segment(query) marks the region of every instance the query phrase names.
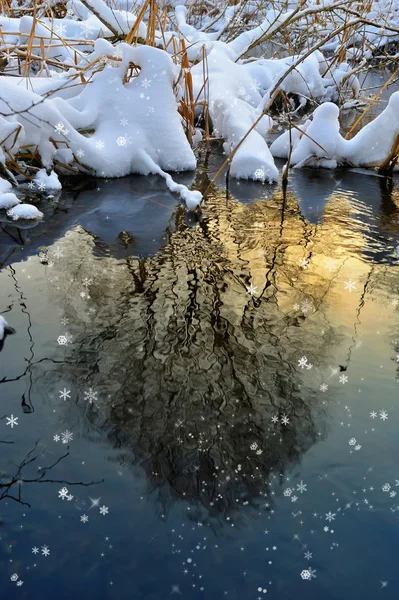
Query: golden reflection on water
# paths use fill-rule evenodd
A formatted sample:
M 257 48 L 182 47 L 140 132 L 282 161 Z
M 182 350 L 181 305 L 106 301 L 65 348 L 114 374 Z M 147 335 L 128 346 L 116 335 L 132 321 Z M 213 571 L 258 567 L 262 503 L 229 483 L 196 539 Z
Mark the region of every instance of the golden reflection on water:
M 199 501 L 209 516 L 238 510 L 241 505 L 257 504 L 260 493 L 267 494 L 270 473 L 281 475 L 327 432 L 327 407 L 319 387 L 339 348 L 352 346 L 361 320 L 364 334 L 390 305 L 399 284 L 397 266 L 376 263 L 366 252 L 369 226 L 360 219 L 361 209 L 339 190 L 330 195 L 320 223 L 306 221 L 293 194 L 277 191 L 269 201 L 243 204 L 214 191 L 197 226 L 187 227 L 181 207 L 176 210 L 176 229 L 155 257 L 116 260 L 93 235 L 78 226 L 68 232 L 48 253 L 64 252 L 56 264 L 63 277 L 54 279 L 54 271 L 46 270 L 48 294 L 53 305 L 62 310 L 74 342 L 65 348 L 66 363 L 35 367 L 36 390 L 45 394 L 66 383 L 77 391 L 78 402 L 65 405 L 65 423 L 76 433 L 91 437 L 100 433 L 116 451 L 118 465 L 141 465 L 151 486 L 165 503 L 177 498 Z M 91 388 L 96 393 L 91 402 L 84 393 Z M 345 351 L 345 370 L 350 366 L 350 354 Z M 297 362 L 306 355 L 307 365 L 302 369 Z

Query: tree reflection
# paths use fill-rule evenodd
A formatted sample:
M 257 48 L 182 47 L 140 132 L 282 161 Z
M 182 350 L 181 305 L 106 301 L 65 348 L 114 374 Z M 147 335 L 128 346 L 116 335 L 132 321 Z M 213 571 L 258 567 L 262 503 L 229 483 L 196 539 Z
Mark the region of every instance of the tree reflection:
M 165 247 L 156 256 L 144 259 L 130 258 L 120 263 L 109 257 L 92 260 L 101 242 L 79 227 L 67 234 L 63 280 L 83 281 L 90 276 L 89 299 L 83 301 L 66 287 L 56 294 L 64 305 L 74 341 L 68 354 L 68 364 L 41 374 L 41 387 L 55 387 L 55 380 L 67 382 L 78 390 L 78 405 L 66 408 L 69 426 L 80 427 L 83 435 L 102 434 L 119 453 L 119 465 L 139 465 L 164 504 L 180 498 L 205 507 L 207 516 L 231 513 L 246 504 L 271 506 L 270 474 L 282 478 L 312 444 L 323 438 L 325 410 L 316 391 L 322 381 L 312 363 L 319 369 L 328 364 L 332 346 L 338 344 L 341 338 L 329 321 L 327 295 L 335 275 L 315 264 L 313 269 L 302 268 L 299 261 L 319 255 L 332 256 L 336 232 L 333 226 L 328 234 L 303 218 L 292 193 L 284 199 L 277 192 L 269 202 L 244 205 L 215 193 L 209 200 L 206 213 L 195 228 L 186 226 L 183 211 L 176 211 L 176 226 Z M 303 370 L 297 362 L 304 355 L 308 358 Z M 84 392 L 90 388 L 96 392 L 90 399 Z M 292 308 L 297 301 L 303 308 Z

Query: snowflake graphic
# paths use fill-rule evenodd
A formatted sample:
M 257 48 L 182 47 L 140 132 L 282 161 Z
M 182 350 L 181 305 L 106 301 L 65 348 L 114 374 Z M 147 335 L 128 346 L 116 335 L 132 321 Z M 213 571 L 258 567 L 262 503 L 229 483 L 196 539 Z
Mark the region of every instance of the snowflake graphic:
M 66 131 L 64 124 L 61 120 L 60 122 L 57 123 L 57 124 L 54 128 L 57 133 L 62 133 L 63 135 Z
M 109 513 L 109 508 L 104 505 L 99 508 L 100 515 L 101 513 L 104 516 Z
M 380 412 L 380 419 L 384 421 L 388 419 L 388 415 L 387 411 L 383 410 L 378 411 Z
M 320 391 L 325 392 L 328 390 L 328 385 L 324 383 L 320 385 Z
M 307 484 L 304 484 L 302 480 L 301 480 L 299 484 L 297 484 L 297 489 L 301 494 L 307 491 Z
M 302 303 L 301 308 L 301 309 L 304 314 L 308 314 L 306 313 L 314 310 L 314 308 L 312 302 L 307 299 Z
M 128 120 L 126 118 L 122 118 L 120 121 L 120 124 L 123 126 L 127 126 L 128 124 Z
M 81 35 L 86 39 L 90 38 L 91 34 L 92 36 L 93 31 L 92 27 L 88 24 L 87 23 L 83 23 L 81 27 Z
M 10 581 L 16 582 L 19 578 L 18 574 L 14 573 L 15 574 L 12 574 L 10 578 L 12 580 Z
M 65 431 L 61 433 L 61 440 L 63 444 L 66 444 L 73 440 L 73 433 L 68 430 L 65 430 Z
M 57 433 L 53 438 L 53 439 L 55 442 L 59 442 L 61 438 L 60 437 Z
M 283 425 L 288 425 L 289 421 L 289 420 L 288 416 L 284 414 L 283 416 L 282 414 L 281 421 Z
M 251 444 L 250 447 L 251 450 L 256 450 L 258 448 L 258 444 L 255 442 Z
M 287 488 L 283 491 L 283 495 L 287 497 L 290 497 L 292 495 L 293 491 L 291 488 Z
M 343 384 L 347 383 L 348 381 L 348 377 L 346 375 L 342 375 L 339 377 L 339 381 Z
M 61 345 L 66 346 L 68 343 L 67 337 L 64 335 L 59 335 L 57 339 L 58 344 Z
M 302 368 L 303 369 L 308 366 L 308 361 L 306 356 L 302 356 L 298 361 L 298 366 Z
M 66 33 L 66 26 L 62 24 L 57 24 L 54 29 L 57 34 L 61 37 L 65 35 Z
M 356 288 L 356 284 L 350 279 L 346 282 L 345 283 L 345 289 L 347 289 L 351 292 Z
M 252 296 L 256 293 L 257 289 L 258 288 L 251 283 L 251 285 L 249 286 L 247 286 L 247 293 L 251 295 Z
M 142 82 L 142 87 L 144 87 L 146 89 L 150 87 L 151 85 L 151 80 L 148 80 L 146 77 Z
M 70 399 L 71 390 L 67 390 L 64 386 L 64 389 L 61 391 L 59 391 L 60 395 L 60 399 L 62 399 L 65 401 L 68 399 Z
M 68 489 L 65 487 L 64 487 L 60 489 L 58 493 L 60 499 L 64 500 L 68 497 L 69 493 Z
M 266 174 L 264 169 L 260 168 L 255 170 L 253 176 L 255 180 L 257 180 L 264 181 L 265 179 Z
M 48 546 L 46 545 L 42 545 L 44 546 L 41 546 L 42 555 L 46 557 L 50 555 L 50 550 Z
M 12 430 L 14 426 L 18 426 L 18 417 L 14 417 L 12 413 L 11 416 L 12 417 L 6 417 L 6 425 L 11 427 Z
M 76 153 L 76 154 L 78 158 L 82 158 L 84 155 L 84 150 L 82 149 L 78 149 Z
M 271 419 L 272 423 L 276 424 L 279 420 L 279 419 L 278 415 L 273 415 Z
M 302 570 L 301 574 L 300 575 L 303 580 L 310 580 L 311 578 L 311 576 L 309 570 L 305 569 L 307 570 Z
M 32 548 L 32 553 L 36 555 L 37 554 L 39 553 L 39 548 L 35 546 L 35 547 Z
M 90 404 L 92 404 L 98 400 L 97 395 L 98 397 L 98 392 L 94 391 L 93 388 L 89 388 L 89 391 L 84 392 L 84 399 L 89 401 Z
M 335 520 L 336 513 L 332 513 L 330 510 L 328 513 L 326 513 L 325 519 L 329 521 L 330 523 L 334 520 Z
M 355 438 L 351 438 L 348 443 L 350 443 L 348 444 L 352 446 L 356 445 L 356 440 Z
M 58 247 L 54 250 L 53 255 L 53 257 L 57 259 L 59 259 L 64 256 L 63 252 L 60 247 Z
M 382 491 L 385 492 L 389 492 L 391 489 L 391 487 L 389 483 L 387 483 L 382 486 Z
M 99 150 L 103 150 L 105 145 L 103 141 L 102 140 L 98 140 L 96 143 L 96 148 Z

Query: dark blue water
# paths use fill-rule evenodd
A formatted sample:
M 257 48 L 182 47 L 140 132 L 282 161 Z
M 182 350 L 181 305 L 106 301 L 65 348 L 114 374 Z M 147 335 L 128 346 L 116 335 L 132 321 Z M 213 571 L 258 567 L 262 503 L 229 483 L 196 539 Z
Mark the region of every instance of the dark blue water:
M 8 223 L 1 232 L 0 312 L 17 331 L 6 338 L 0 357 L 0 598 L 153 599 L 169 598 L 309 600 L 398 598 L 397 562 L 399 547 L 398 395 L 399 311 L 399 189 L 393 180 L 351 172 L 303 171 L 292 176 L 286 197 L 278 187 L 231 182 L 227 201 L 224 186 L 212 190 L 199 220 L 188 217 L 158 179 L 130 178 L 96 184 L 41 205 L 46 219 L 35 228 L 18 230 Z M 207 172 L 198 175 L 197 186 L 207 187 Z

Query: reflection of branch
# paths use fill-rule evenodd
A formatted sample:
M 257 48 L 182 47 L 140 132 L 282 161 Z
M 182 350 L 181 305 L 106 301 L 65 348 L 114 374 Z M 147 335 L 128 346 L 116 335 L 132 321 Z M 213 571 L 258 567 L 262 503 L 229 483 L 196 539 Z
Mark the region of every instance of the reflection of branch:
M 56 466 L 69 455 L 69 451 L 60 457 L 48 466 L 41 469 L 41 474 L 37 477 L 32 479 L 21 476 L 24 468 L 35 461 L 41 454 L 35 454 L 39 442 L 36 442 L 33 448 L 28 453 L 18 467 L 14 476 L 7 482 L 0 482 L 0 500 L 7 498 L 11 499 L 23 505 L 30 507 L 29 503 L 22 501 L 21 496 L 21 484 L 26 483 L 54 483 L 65 484 L 70 486 L 79 485 L 87 487 L 93 485 L 103 482 L 105 480 L 93 481 L 88 483 L 80 481 L 77 482 L 60 479 L 49 479 L 45 478 L 48 471 L 52 470 Z M 16 485 L 20 486 L 19 487 L 17 496 L 10 494 L 10 490 Z M 3 443 L 13 443 L 11 442 L 0 442 Z

